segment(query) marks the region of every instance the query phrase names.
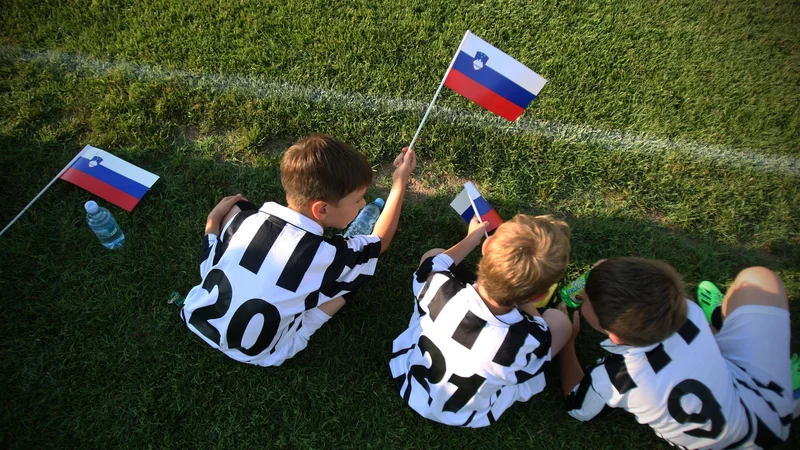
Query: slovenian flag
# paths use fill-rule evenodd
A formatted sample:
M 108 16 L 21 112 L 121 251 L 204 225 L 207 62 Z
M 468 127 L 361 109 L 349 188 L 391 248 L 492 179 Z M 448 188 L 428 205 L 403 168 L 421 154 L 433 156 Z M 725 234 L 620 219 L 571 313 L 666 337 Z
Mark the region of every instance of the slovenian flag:
M 86 145 L 63 172 L 60 178 L 78 186 L 130 212 L 155 182 L 159 177 L 119 158 L 101 149 Z
M 468 224 L 475 215 L 475 208 L 478 211 L 481 221 L 488 221 L 490 224 L 486 232 L 491 232 L 501 224 L 503 220 L 491 205 L 485 199 L 476 188 L 472 182 L 467 182 L 460 194 L 450 203 L 450 205 Z
M 490 111 L 511 121 L 515 121 L 538 94 L 547 81 L 535 72 L 508 55 L 468 31 L 466 32 L 444 81 L 446 86 Z

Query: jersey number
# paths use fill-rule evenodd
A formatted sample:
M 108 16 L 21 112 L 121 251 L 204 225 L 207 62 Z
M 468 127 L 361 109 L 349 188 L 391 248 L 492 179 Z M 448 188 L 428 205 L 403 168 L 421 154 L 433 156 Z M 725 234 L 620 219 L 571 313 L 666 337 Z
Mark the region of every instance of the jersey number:
M 426 391 L 429 395 L 429 404 L 431 400 L 429 383 L 437 384 L 443 379 L 446 372 L 446 361 L 440 349 L 425 335 L 421 335 L 419 341 L 419 350 L 422 355 L 428 354 L 431 358 L 431 367 L 420 365 L 412 365 L 409 370 L 409 383 L 405 396 L 406 400 L 410 398 L 411 386 L 410 378 L 414 378 Z M 462 377 L 453 373 L 447 382 L 456 386 L 456 390 L 443 406 L 443 411 L 456 413 L 462 409 L 477 392 L 486 379 L 478 374 L 474 374 L 469 377 Z
M 709 388 L 699 381 L 692 379 L 687 379 L 674 386 L 668 397 L 668 412 L 680 424 L 691 423 L 705 424 L 710 421 L 710 429 L 706 430 L 698 428 L 683 432 L 686 434 L 698 438 L 716 439 L 721 433 L 727 422 L 724 416 L 720 405 Z M 703 403 L 699 413 L 687 413 L 681 404 L 681 399 L 687 394 L 693 394 Z
M 255 356 L 267 349 L 275 337 L 280 323 L 280 314 L 275 306 L 261 299 L 253 298 L 240 305 L 233 315 L 227 328 L 226 337 L 228 348 L 236 349 L 249 356 Z M 189 323 L 203 335 L 214 342 L 219 346 L 221 338 L 219 330 L 208 322 L 223 317 L 229 309 L 233 293 L 231 284 L 225 274 L 220 269 L 212 269 L 206 277 L 202 286 L 209 294 L 216 287 L 218 291 L 217 301 L 212 304 L 199 308 L 192 313 Z M 248 348 L 242 348 L 241 342 L 248 325 L 257 314 L 263 315 L 263 324 L 255 343 Z

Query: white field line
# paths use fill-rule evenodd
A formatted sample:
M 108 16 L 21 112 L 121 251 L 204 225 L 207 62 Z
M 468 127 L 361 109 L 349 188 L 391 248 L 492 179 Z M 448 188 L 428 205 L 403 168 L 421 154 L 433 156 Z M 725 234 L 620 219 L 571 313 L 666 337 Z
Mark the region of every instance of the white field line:
M 414 100 L 391 98 L 352 92 L 346 93 L 328 89 L 312 88 L 286 83 L 269 81 L 259 77 L 232 75 L 200 74 L 178 69 L 171 69 L 145 64 L 137 64 L 124 61 L 106 61 L 70 53 L 46 50 L 30 50 L 17 47 L 0 46 L 0 59 L 47 63 L 67 71 L 82 72 L 92 76 L 100 76 L 116 72 L 144 80 L 159 81 L 168 79 L 181 81 L 192 87 L 213 91 L 231 91 L 249 96 L 282 100 L 294 99 L 316 103 L 320 102 L 351 109 L 381 112 L 423 113 L 428 104 Z M 707 159 L 721 165 L 756 168 L 763 171 L 788 175 L 800 175 L 800 159 L 790 156 L 764 154 L 755 149 L 735 148 L 686 140 L 673 140 L 615 130 L 605 130 L 583 125 L 565 124 L 552 121 L 521 118 L 518 122 L 511 123 L 489 113 L 468 112 L 445 107 L 434 107 L 431 117 L 440 120 L 517 134 L 534 134 L 561 141 L 594 144 L 613 150 L 664 154 L 673 152 L 693 157 Z

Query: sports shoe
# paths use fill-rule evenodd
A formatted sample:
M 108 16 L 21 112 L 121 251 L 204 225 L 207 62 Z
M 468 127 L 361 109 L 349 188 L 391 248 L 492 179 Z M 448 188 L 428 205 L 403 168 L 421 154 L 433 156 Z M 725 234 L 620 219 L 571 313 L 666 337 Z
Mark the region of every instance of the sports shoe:
M 710 281 L 702 281 L 699 285 L 697 291 L 697 300 L 705 315 L 709 323 L 712 324 L 712 315 L 715 309 L 720 306 L 724 298 L 724 296 L 720 290 Z
M 549 289 L 547 296 L 542 300 L 538 302 L 533 305 L 536 309 L 547 307 L 550 302 L 551 298 L 552 299 L 557 287 L 557 283 L 552 285 Z
M 791 360 L 792 385 L 793 389 L 793 398 L 795 406 L 792 417 L 793 419 L 797 419 L 800 415 L 800 358 L 797 354 L 793 354 Z

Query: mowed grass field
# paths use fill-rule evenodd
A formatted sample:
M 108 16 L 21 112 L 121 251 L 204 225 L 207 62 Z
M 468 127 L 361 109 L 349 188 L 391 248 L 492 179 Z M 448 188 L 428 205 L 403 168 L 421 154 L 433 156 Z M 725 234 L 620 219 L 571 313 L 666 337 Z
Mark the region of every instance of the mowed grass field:
M 789 1 L 668 0 L 662 1 L 332 1 L 56 1 L 4 0 L 0 14 L 0 227 L 9 222 L 86 143 L 101 147 L 162 177 L 131 214 L 108 204 L 128 237 L 120 251 L 105 251 L 86 226 L 82 204 L 94 196 L 60 180 L 0 239 L 0 447 L 14 448 L 668 448 L 629 413 L 615 411 L 587 424 L 566 415 L 556 373 L 548 373 L 548 387 L 528 403 L 515 405 L 491 427 L 477 430 L 450 428 L 422 419 L 404 405 L 391 385 L 387 362 L 392 340 L 405 328 L 412 309 L 411 275 L 423 251 L 456 243 L 467 228 L 448 205 L 465 180 L 473 180 L 505 219 L 518 213 L 558 215 L 573 226 L 572 255 L 565 281 L 579 275 L 600 258 L 629 255 L 666 260 L 682 272 L 691 292 L 704 278 L 726 286 L 744 266 L 765 265 L 784 279 L 794 317 L 800 314 L 800 3 Z M 468 28 L 550 80 L 517 124 L 509 124 L 445 88 L 417 144 L 419 159 L 394 243 L 379 264 L 375 279 L 312 339 L 308 348 L 283 366 L 267 369 L 235 363 L 190 333 L 167 298 L 172 291 L 186 292 L 199 281 L 199 247 L 206 215 L 222 196 L 240 192 L 256 203 L 284 200 L 278 170 L 282 150 L 308 132 L 327 132 L 362 150 L 379 173 L 367 199 L 387 194 L 392 157 L 409 142 L 463 34 Z M 578 340 L 579 357 L 586 364 L 601 356 L 600 335 L 585 324 Z M 786 448 L 800 447 L 796 431 Z

